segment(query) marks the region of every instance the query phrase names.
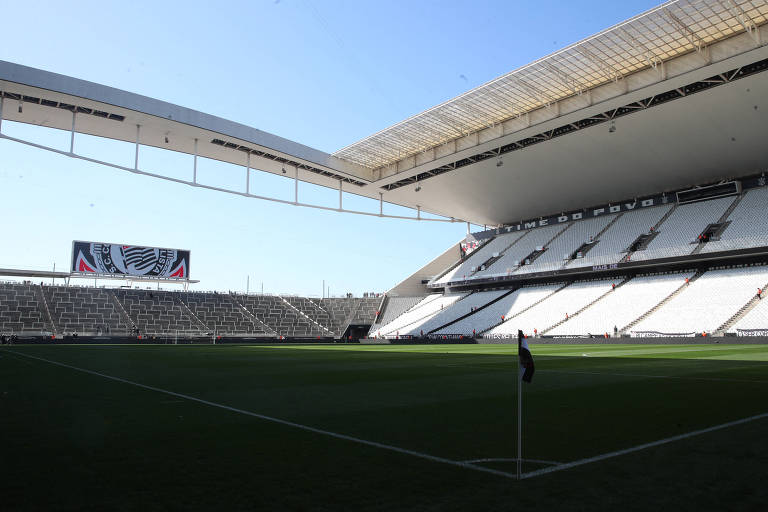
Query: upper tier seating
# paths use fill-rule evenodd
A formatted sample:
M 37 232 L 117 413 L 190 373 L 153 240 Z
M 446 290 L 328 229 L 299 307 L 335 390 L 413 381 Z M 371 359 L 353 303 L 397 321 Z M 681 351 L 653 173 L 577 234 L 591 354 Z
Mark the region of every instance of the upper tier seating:
M 484 245 L 467 256 L 463 262 L 436 281 L 438 283 L 446 283 L 451 281 L 464 280 L 472 274 L 472 267 L 480 268 L 482 264 L 492 257 L 494 253 L 501 253 L 526 233 L 524 232 L 515 232 L 513 233 L 497 235 L 494 239 Z
M 703 245 L 701 252 L 711 252 L 740 249 L 750 247 L 768 246 L 768 188 L 758 188 L 747 191 L 739 203 L 727 219 L 730 223 L 720 237 L 720 241 L 711 241 Z
M 473 308 L 480 308 L 504 294 L 509 290 L 493 290 L 495 291 L 476 292 L 467 296 L 462 300 L 440 310 L 432 317 L 422 321 L 413 323 L 405 330 L 405 334 L 418 335 L 422 333 L 427 334 L 432 330 L 436 329 L 463 316 L 472 312 Z
M 684 290 L 652 314 L 631 329 L 632 333 L 651 332 L 682 334 L 689 333 L 714 332 L 731 317 L 756 294 L 757 289 L 768 284 L 768 267 L 762 266 L 707 271 L 696 280 L 691 282 Z
M 48 332 L 50 328 L 45 321 L 40 306 L 37 291 L 33 285 L 10 283 L 0 283 L 0 333 L 4 334 L 35 333 Z
M 557 234 L 568 227 L 567 223 L 560 225 L 554 225 L 536 228 L 525 232 L 523 237 L 521 237 L 519 242 L 510 247 L 499 259 L 483 271 L 477 272 L 476 276 L 502 275 L 514 271 L 517 267 L 517 263 L 522 263 L 525 258 L 539 246 L 544 246 Z
M 659 275 L 636 277 L 625 283 L 578 315 L 574 316 L 567 321 L 546 333 L 555 336 L 601 334 L 612 334 L 615 326 L 619 331 L 644 314 L 685 283 L 685 279 L 694 276 L 692 272 Z
M 45 286 L 43 289 L 47 300 L 50 313 L 59 332 L 66 333 L 91 334 L 123 334 L 128 333 L 130 328 L 115 307 L 110 298 L 108 290 L 96 288 L 61 286 Z
M 502 315 L 506 318 L 510 318 L 551 294 L 561 287 L 563 283 L 523 287 L 504 297 L 496 302 L 468 317 L 439 330 L 434 334 L 443 335 L 463 335 L 468 336 L 473 334 L 473 330 L 478 334 L 494 325 L 500 323 Z
M 518 329 L 529 335 L 534 333 L 534 328 L 540 333 L 566 318 L 566 314 L 570 316 L 602 295 L 611 290 L 611 286 L 617 280 L 597 280 L 595 281 L 576 282 L 564 288 L 545 300 L 521 314 L 507 320 L 489 331 L 485 336 L 490 337 L 499 337 L 516 336 Z
M 654 259 L 667 257 L 688 255 L 695 249 L 698 242 L 698 237 L 710 223 L 716 223 L 734 201 L 734 196 L 722 198 L 678 206 L 676 210 L 659 226 L 657 236 L 653 239 L 645 250 L 637 251 L 631 254 L 631 261 Z
M 672 207 L 672 205 L 664 205 L 656 207 L 652 207 L 624 212 L 621 217 L 602 234 L 592 248 L 588 251 L 584 257 L 572 260 L 568 264 L 568 268 L 611 264 L 619 262 L 626 253 L 624 251 L 636 240 L 638 236 L 649 231 L 651 227 L 655 226 Z
M 575 221 L 547 247 L 545 252 L 529 265 L 520 266 L 514 274 L 528 273 L 555 270 L 561 268 L 568 262 L 568 258 L 583 244 L 589 242 L 615 218 L 617 214 L 612 214 L 583 220 Z

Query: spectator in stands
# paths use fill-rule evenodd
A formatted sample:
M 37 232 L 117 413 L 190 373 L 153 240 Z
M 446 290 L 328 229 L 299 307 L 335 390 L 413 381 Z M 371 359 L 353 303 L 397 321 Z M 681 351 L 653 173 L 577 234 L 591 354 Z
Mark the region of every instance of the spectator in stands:
M 616 325 L 615 325 L 613 330 L 614 334 L 614 337 L 617 337 L 618 333 L 618 330 Z
M 758 288 L 757 293 L 757 298 L 759 299 L 763 298 L 761 297 L 762 293 L 762 289 L 760 288 Z
M 473 329 L 473 333 L 471 334 L 473 334 L 473 338 L 477 337 L 476 336 L 476 331 L 477 330 Z
M 537 328 L 535 328 L 533 329 L 534 337 L 538 336 L 537 335 Z
M 614 284 L 616 283 L 612 283 L 612 290 L 615 290 L 616 285 Z

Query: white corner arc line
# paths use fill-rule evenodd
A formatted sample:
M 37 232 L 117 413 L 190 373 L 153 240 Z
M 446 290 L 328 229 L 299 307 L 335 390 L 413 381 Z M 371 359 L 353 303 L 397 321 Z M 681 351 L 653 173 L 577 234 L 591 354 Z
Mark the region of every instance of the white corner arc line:
M 306 431 L 330 437 L 369 446 L 436 462 L 513 479 L 518 479 L 516 474 L 473 465 L 465 462 L 453 460 L 407 449 L 329 431 L 241 409 L 160 388 L 139 383 L 125 379 L 47 359 L 19 352 L 2 350 L 9 353 L 33 359 L 119 382 L 199 403 L 272 422 Z
M 749 417 L 694 431 L 643 444 L 624 449 L 555 466 L 544 468 L 526 473 L 521 474 L 522 479 L 534 477 L 583 465 L 639 451 L 649 448 L 720 430 L 762 419 L 768 418 L 768 413 L 764 413 Z
M 479 459 L 467 460 L 462 462 L 470 464 L 474 464 L 486 462 L 515 462 L 519 459 L 515 458 L 481 458 Z M 550 465 L 560 465 L 565 463 L 560 462 L 535 459 L 525 459 L 525 458 L 521 461 L 525 462 Z

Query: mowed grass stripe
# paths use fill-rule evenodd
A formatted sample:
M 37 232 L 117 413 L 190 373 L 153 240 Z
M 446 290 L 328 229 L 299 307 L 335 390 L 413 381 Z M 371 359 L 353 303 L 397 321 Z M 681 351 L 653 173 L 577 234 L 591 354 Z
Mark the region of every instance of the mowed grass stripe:
M 230 412 L 26 358 L 1 355 L 0 366 L 0 403 L 6 472 L 0 487 L 9 510 L 194 510 L 224 509 L 231 510 L 516 510 L 520 508 L 581 509 L 586 502 L 595 510 L 702 509 L 762 509 L 768 497 L 761 475 L 767 455 L 763 422 L 752 422 L 563 471 L 527 480 L 523 494 L 515 481 L 315 434 Z M 10 349 L 245 410 L 453 460 L 514 459 L 516 346 L 443 346 L 387 347 L 386 351 L 353 346 L 259 347 L 261 346 L 15 346 Z M 558 357 L 559 349 L 573 351 L 573 346 L 533 346 L 539 372 L 524 393 L 524 457 L 536 460 L 574 462 L 680 435 L 764 412 L 765 384 L 650 378 L 655 375 L 767 379 L 768 367 L 763 361 L 768 347 L 751 347 L 732 361 L 738 347 L 713 347 L 711 352 L 677 353 L 669 346 L 670 357 Z M 102 428 L 107 442 L 84 446 L 87 430 Z M 510 473 L 515 464 L 490 460 L 493 469 Z M 698 358 L 698 354 L 723 355 L 722 361 Z M 620 377 L 609 373 L 639 373 L 650 377 Z M 604 348 L 595 344 L 575 349 L 591 352 Z M 542 467 L 528 464 L 526 473 Z
M 161 393 L 237 413 L 321 435 L 365 445 L 427 460 L 491 474 L 508 478 L 517 478 L 514 474 L 468 463 L 444 458 L 411 450 L 321 429 L 233 407 L 184 394 L 139 383 L 106 374 L 27 354 L 19 353 L 19 355 L 96 376 L 144 389 Z

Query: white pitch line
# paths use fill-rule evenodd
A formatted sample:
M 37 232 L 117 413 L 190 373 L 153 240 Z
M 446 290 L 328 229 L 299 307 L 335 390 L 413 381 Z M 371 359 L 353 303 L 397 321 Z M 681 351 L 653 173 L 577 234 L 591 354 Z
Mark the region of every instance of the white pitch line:
M 521 478 L 525 479 L 567 469 L 635 452 L 707 433 L 747 423 L 768 417 L 768 413 L 761 414 L 710 427 L 647 443 L 616 451 L 563 464 L 556 466 L 545 468 L 522 474 Z
M 515 458 L 483 458 L 479 459 L 462 461 L 469 464 L 473 464 L 487 462 L 515 462 L 519 459 Z M 559 462 L 542 460 L 534 459 L 522 459 L 523 462 L 552 465 L 560 465 L 564 463 Z
M 23 353 L 8 352 L 14 354 L 108 379 L 145 389 L 196 402 L 237 413 L 288 426 L 322 435 L 382 449 L 436 462 L 513 479 L 518 479 L 516 474 L 492 469 L 463 462 L 448 459 L 407 449 L 324 430 L 309 426 L 240 409 L 152 386 L 143 384 L 98 372 Z
M 538 372 L 543 373 L 574 374 L 609 376 L 613 376 L 637 378 L 664 379 L 699 380 L 700 381 L 725 382 L 746 383 L 768 384 L 768 381 L 762 380 L 734 379 L 710 377 L 677 376 L 663 375 L 630 374 L 624 373 L 602 372 L 572 371 L 566 371 L 545 369 Z

